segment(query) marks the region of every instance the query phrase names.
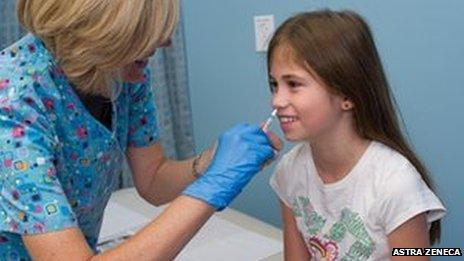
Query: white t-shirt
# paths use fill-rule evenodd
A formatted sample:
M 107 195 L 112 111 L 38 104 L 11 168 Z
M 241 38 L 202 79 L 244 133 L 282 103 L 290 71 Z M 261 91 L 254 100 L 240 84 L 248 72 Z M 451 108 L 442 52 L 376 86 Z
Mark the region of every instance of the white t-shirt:
M 353 169 L 341 180 L 334 183 L 324 184 L 318 175 L 313 160 L 310 145 L 306 142 L 297 145 L 283 157 L 271 178 L 270 184 L 283 202 L 292 209 L 299 230 L 305 241 L 307 247 L 314 259 L 337 260 L 388 260 L 391 255 L 388 244 L 388 235 L 396 228 L 411 218 L 420 213 L 426 212 L 429 228 L 431 222 L 442 218 L 446 211 L 442 203 L 427 186 L 413 165 L 401 154 L 379 142 L 372 141 Z

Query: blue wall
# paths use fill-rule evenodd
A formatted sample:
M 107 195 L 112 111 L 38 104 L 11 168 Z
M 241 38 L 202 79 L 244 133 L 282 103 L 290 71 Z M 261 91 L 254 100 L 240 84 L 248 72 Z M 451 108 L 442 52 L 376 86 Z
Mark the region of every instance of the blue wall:
M 239 0 L 222 1 L 214 0 L 183 1 L 183 8 L 189 75 L 189 81 L 194 121 L 194 128 L 197 150 L 206 147 L 210 141 L 224 130 L 239 122 L 251 122 L 258 123 L 267 117 L 271 110 L 267 84 L 265 55 L 254 51 L 253 15 L 274 14 L 277 25 L 296 12 L 323 7 L 338 9 L 345 8 L 356 10 L 364 16 L 370 24 L 411 139 L 417 150 L 431 170 L 441 198 L 449 210 L 444 223 L 442 247 L 464 247 L 464 192 L 463 153 L 464 139 L 462 133 L 464 129 L 463 101 L 464 97 L 464 15 L 464 1 L 457 0 L 437 1 L 410 0 L 380 1 L 316 1 L 276 0 L 259 1 Z M 272 167 L 259 175 L 233 204 L 233 207 L 277 226 L 281 225 L 279 209 L 274 195 L 267 184 Z

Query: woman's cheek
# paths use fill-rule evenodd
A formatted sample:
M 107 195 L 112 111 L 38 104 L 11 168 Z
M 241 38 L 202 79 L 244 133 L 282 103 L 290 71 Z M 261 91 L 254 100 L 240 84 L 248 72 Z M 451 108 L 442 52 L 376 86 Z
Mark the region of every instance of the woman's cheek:
M 135 64 L 131 64 L 124 69 L 124 76 L 123 74 L 124 81 L 132 82 L 135 83 L 140 82 L 144 80 L 144 68 L 142 67 L 140 67 Z

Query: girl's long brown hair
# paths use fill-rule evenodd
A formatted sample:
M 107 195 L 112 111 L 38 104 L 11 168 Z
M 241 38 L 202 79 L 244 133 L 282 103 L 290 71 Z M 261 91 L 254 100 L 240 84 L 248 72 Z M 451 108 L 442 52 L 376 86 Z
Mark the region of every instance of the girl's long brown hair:
M 284 46 L 291 49 L 296 62 L 305 68 L 311 68 L 330 90 L 346 97 L 354 103 L 354 115 L 356 132 L 363 138 L 379 141 L 402 154 L 412 163 L 428 186 L 434 189 L 427 169 L 412 149 L 404 135 L 395 108 L 396 103 L 392 95 L 369 27 L 362 17 L 353 11 L 342 11 L 320 10 L 318 11 L 302 13 L 292 17 L 283 23 L 276 31 L 269 44 L 268 57 L 268 72 L 276 48 Z M 430 240 L 432 244 L 440 239 L 440 220 L 433 222 L 430 231 Z

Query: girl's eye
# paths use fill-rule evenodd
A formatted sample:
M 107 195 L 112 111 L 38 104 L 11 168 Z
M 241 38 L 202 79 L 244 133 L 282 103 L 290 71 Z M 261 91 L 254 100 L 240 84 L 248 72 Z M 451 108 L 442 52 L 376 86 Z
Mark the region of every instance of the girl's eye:
M 277 89 L 277 82 L 274 80 L 270 80 L 269 83 L 270 92 L 273 93 L 275 93 Z
M 289 87 L 294 88 L 301 86 L 302 84 L 296 81 L 288 81 L 287 83 Z

